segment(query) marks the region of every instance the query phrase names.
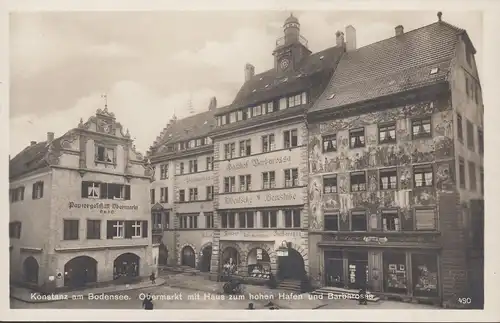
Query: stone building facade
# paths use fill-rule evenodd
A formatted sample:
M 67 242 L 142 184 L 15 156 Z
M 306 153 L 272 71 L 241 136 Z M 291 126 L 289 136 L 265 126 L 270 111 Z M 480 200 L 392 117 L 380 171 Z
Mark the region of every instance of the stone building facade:
M 152 254 L 152 250 L 148 193 L 151 171 L 141 155 L 136 152 L 129 134 L 106 108 L 97 110 L 96 114 L 59 138 L 54 139 L 54 133 L 48 133 L 47 141 L 39 143 L 34 142 L 10 161 L 11 279 L 17 282 L 23 282 L 33 286 L 51 286 L 58 288 L 71 288 L 101 282 L 134 277 L 147 276 L 157 269 Z
M 470 243 L 469 233 L 475 214 L 469 213 L 471 202 L 483 198 L 482 141 L 483 110 L 480 87 L 474 60 L 475 50 L 465 31 L 443 22 L 439 14 L 439 22 L 405 33 L 400 25 L 393 37 L 345 54 L 340 61 L 327 89 L 308 113 L 309 137 L 309 192 L 310 214 L 309 252 L 318 256 L 310 259 L 311 271 L 316 272 L 322 285 L 357 288 L 367 284 L 373 291 L 392 297 L 423 300 L 459 306 L 457 298 L 468 294 L 468 250 Z

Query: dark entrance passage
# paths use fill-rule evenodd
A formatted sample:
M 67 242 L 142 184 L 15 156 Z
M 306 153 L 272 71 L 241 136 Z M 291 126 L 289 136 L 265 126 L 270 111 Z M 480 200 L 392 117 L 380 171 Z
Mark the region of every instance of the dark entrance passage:
M 344 277 L 343 258 L 343 254 L 341 250 L 330 250 L 324 252 L 325 266 L 325 282 L 327 286 L 336 287 L 344 287 L 345 285 Z
M 168 250 L 166 246 L 162 243 L 159 246 L 159 255 L 158 264 L 162 266 L 164 266 L 168 264 Z
M 281 279 L 299 280 L 303 280 L 306 276 L 304 260 L 298 251 L 292 248 L 288 248 L 288 256 L 282 256 L 278 257 L 278 277 Z
M 25 259 L 25 260 L 23 264 L 23 277 L 25 282 L 34 284 L 38 284 L 39 265 L 37 261 L 34 257 L 30 256 Z
M 349 288 L 358 289 L 367 286 L 368 282 L 368 252 L 347 252 L 348 264 L 348 284 Z
M 64 267 L 64 285 L 68 287 L 82 287 L 88 284 L 97 282 L 97 261 L 91 257 L 85 256 L 81 256 L 74 258 L 67 262 Z
M 206 246 L 202 251 L 201 258 L 199 262 L 199 270 L 202 272 L 208 272 L 210 271 L 212 252 L 212 247 L 210 246 Z
M 117 257 L 114 261 L 114 266 L 113 271 L 115 280 L 124 277 L 132 278 L 134 277 L 138 277 L 140 273 L 140 257 L 135 254 L 131 253 L 124 253 Z
M 188 266 L 194 268 L 195 268 L 195 253 L 192 247 L 188 246 L 186 246 L 182 249 L 181 256 L 181 265 L 184 266 Z

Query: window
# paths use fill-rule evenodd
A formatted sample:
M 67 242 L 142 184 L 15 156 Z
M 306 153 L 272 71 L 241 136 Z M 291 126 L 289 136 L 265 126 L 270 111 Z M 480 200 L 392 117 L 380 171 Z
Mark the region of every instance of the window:
M 284 170 L 285 178 L 285 187 L 294 187 L 299 186 L 298 175 L 298 169 L 296 168 L 292 169 L 286 169 Z
M 221 116 L 221 125 L 223 125 L 227 124 L 228 115 L 225 115 Z
M 34 183 L 32 189 L 32 199 L 39 199 L 43 197 L 43 193 L 44 183 L 41 181 Z
M 224 144 L 224 149 L 225 159 L 232 159 L 234 156 L 235 158 L 235 143 Z
M 360 128 L 362 129 L 358 129 L 350 130 L 349 134 L 350 138 L 350 148 L 356 148 L 365 147 L 365 136 L 364 132 L 365 132 L 364 128 Z
M 275 188 L 275 171 L 271 171 L 269 172 L 263 172 L 262 175 L 262 179 L 263 187 L 261 188 L 266 189 Z
M 381 169 L 380 172 L 380 189 L 383 190 L 393 189 L 397 189 L 397 169 Z
M 481 90 L 479 84 L 476 83 L 476 93 L 475 100 L 476 104 L 480 104 L 480 100 Z
M 414 296 L 435 297 L 439 296 L 438 288 L 439 284 L 438 279 L 438 269 L 437 256 L 434 254 L 420 254 L 412 253 L 411 256 L 412 272 L 413 294 Z
M 79 220 L 64 220 L 63 240 L 78 240 L 79 238 Z
M 161 180 L 168 179 L 168 164 L 164 164 L 160 165 L 160 178 Z
M 337 193 L 337 175 L 328 175 L 323 177 L 323 185 L 324 193 Z
M 415 209 L 415 226 L 416 230 L 431 231 L 436 229 L 436 216 L 435 209 Z
M 189 191 L 189 201 L 197 201 L 198 199 L 198 189 L 196 188 L 190 188 Z
M 155 202 L 155 189 L 150 189 L 150 200 L 151 204 L 154 204 Z
M 465 188 L 466 184 L 465 173 L 465 162 L 463 158 L 459 158 L 459 184 L 461 188 Z
M 240 157 L 246 156 L 250 156 L 251 154 L 251 140 L 245 140 L 239 142 L 240 153 Z
M 271 151 L 275 149 L 275 138 L 274 134 L 270 134 L 268 135 L 262 136 L 262 152 L 267 152 Z
M 185 163 L 181 162 L 179 164 L 179 174 L 184 174 L 184 164 Z
M 206 170 L 213 170 L 214 168 L 214 157 L 212 156 L 208 157 L 206 157 Z
M 264 105 L 266 109 L 267 114 L 268 113 L 271 113 L 275 111 L 274 108 L 274 102 L 267 102 L 269 103 L 265 103 Z
M 152 220 L 153 230 L 162 230 L 163 228 L 163 220 L 162 222 L 163 214 L 160 212 L 156 212 L 152 213 Z
M 223 212 L 225 213 L 221 213 L 221 227 L 224 228 L 235 228 L 235 222 L 236 214 L 233 212 Z
M 302 103 L 301 98 L 301 94 L 296 94 L 298 95 L 290 96 L 288 99 L 288 106 L 289 108 L 301 105 Z
M 331 213 L 329 214 L 325 214 L 324 217 L 324 230 L 327 231 L 339 231 L 339 214 L 337 213 Z
M 433 172 L 432 165 L 421 165 L 417 166 L 413 166 L 413 175 L 414 183 L 415 187 L 432 187 L 433 185 Z
M 423 138 L 430 137 L 432 136 L 431 131 L 431 118 L 429 117 L 427 118 L 415 120 L 412 121 L 412 138 Z
M 281 98 L 279 101 L 279 110 L 283 110 L 287 108 L 287 98 Z
M 229 115 L 229 123 L 235 123 L 237 121 L 237 117 L 236 112 L 231 112 Z
M 276 228 L 277 226 L 277 211 L 261 211 L 261 215 L 262 225 L 263 228 Z
M 298 134 L 297 129 L 292 129 L 294 130 L 290 130 L 284 131 L 284 148 L 298 147 Z
M 197 160 L 190 160 L 189 163 L 189 171 L 190 173 L 194 173 L 198 171 L 197 164 Z
M 137 238 L 142 237 L 142 222 L 140 221 L 132 221 L 132 238 Z
M 205 218 L 205 228 L 215 228 L 214 221 L 214 217 L 213 213 L 209 212 L 204 214 Z
M 239 224 L 239 228 L 254 228 L 254 212 L 252 211 L 248 211 L 244 212 L 239 212 L 238 215 Z
M 479 150 L 479 154 L 483 155 L 484 153 L 484 142 L 483 133 L 482 129 L 478 129 L 478 140 Z
M 256 106 L 252 108 L 253 110 L 253 116 L 260 116 L 262 113 L 262 107 L 259 105 L 260 106 Z
M 115 152 L 113 148 L 110 148 L 99 145 L 96 145 L 95 160 L 95 161 L 99 162 L 110 163 L 115 163 Z
M 21 235 L 21 233 L 22 223 L 18 221 L 14 221 L 9 223 L 9 238 L 11 238 L 20 239 Z
M 329 136 L 325 136 L 322 138 L 323 144 L 323 152 L 333 152 L 337 151 L 337 144 L 336 135 L 327 135 Z
M 238 111 L 239 115 L 239 116 L 241 119 L 242 120 L 246 120 L 250 118 L 250 116 L 247 109 L 245 109 Z
M 167 187 L 164 187 L 160 188 L 160 203 L 168 203 L 168 189 Z
M 185 202 L 185 191 L 186 190 L 183 189 L 179 190 L 179 202 Z
M 239 176 L 240 192 L 250 191 L 251 189 L 251 175 L 241 175 Z
M 99 220 L 87 220 L 87 239 L 100 239 L 101 237 L 101 221 Z
M 107 232 L 108 230 L 107 239 L 124 238 L 125 236 L 125 225 L 124 221 L 107 221 Z
M 367 231 L 367 221 L 366 212 L 364 211 L 353 211 L 351 214 L 351 231 Z
M 213 196 L 214 192 L 213 188 L 215 187 L 211 186 L 206 186 L 206 200 L 213 200 Z
M 388 143 L 392 143 L 396 142 L 396 126 L 395 122 L 390 124 L 382 125 L 379 126 L 379 143 L 381 144 Z
M 121 200 L 130 200 L 131 198 L 130 185 L 117 184 L 109 183 L 102 183 L 82 181 L 82 185 L 81 194 L 82 198 L 95 198 Z
M 468 163 L 469 171 L 469 186 L 470 190 L 475 191 L 477 190 L 476 169 L 475 165 L 473 162 L 469 161 Z
M 484 194 L 484 170 L 482 166 L 480 169 L 480 190 L 481 194 Z
M 469 86 L 470 84 L 469 79 L 467 75 L 465 75 L 465 83 L 466 93 L 467 97 L 470 97 L 470 93 Z
M 457 113 L 457 137 L 460 142 L 463 142 L 463 122 L 462 117 L 461 115 Z
M 350 174 L 351 192 L 366 191 L 366 176 L 365 172 L 355 172 Z
M 229 177 L 225 177 L 224 180 L 224 192 L 226 193 L 231 192 L 235 192 L 235 177 L 233 176 Z
M 406 266 L 406 255 L 404 252 L 398 253 L 394 253 L 390 251 L 384 251 L 382 259 L 383 261 L 383 278 L 385 291 L 396 294 L 406 294 L 408 290 L 408 276 L 407 278 L 409 272 Z
M 382 210 L 381 214 L 383 231 L 400 231 L 400 222 L 398 212 L 397 210 Z
M 468 119 L 466 122 L 467 126 L 467 145 L 470 150 L 474 151 L 474 128 L 472 122 L 471 123 Z
M 301 213 L 300 209 L 291 209 L 289 210 L 284 210 L 285 228 L 300 228 L 301 226 Z
M 11 200 L 11 203 L 24 200 L 24 192 L 25 188 L 23 187 L 17 187 L 19 188 L 12 189 L 10 190 L 11 194 L 10 196 Z
M 198 228 L 198 216 L 197 214 L 193 214 L 191 215 L 180 215 L 179 218 L 180 228 L 183 229 L 194 229 Z

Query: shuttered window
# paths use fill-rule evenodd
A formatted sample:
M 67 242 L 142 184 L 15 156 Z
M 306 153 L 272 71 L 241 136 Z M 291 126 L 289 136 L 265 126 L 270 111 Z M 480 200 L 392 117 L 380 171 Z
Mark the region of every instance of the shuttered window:
M 431 231 L 436 230 L 436 214 L 435 209 L 416 209 L 415 212 L 415 220 L 416 230 Z

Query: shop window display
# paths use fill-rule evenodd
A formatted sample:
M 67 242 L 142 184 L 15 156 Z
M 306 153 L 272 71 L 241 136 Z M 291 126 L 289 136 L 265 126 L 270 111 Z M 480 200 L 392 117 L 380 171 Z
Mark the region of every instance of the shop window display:
M 271 265 L 270 258 L 267 252 L 260 248 L 255 248 L 249 252 L 247 259 L 248 267 L 248 273 L 250 277 L 266 279 L 269 279 L 271 274 Z
M 239 255 L 236 249 L 232 248 L 233 247 L 228 247 L 223 251 L 222 256 L 222 264 L 223 273 L 227 275 L 236 274 L 238 273 Z
M 434 297 L 438 296 L 438 280 L 437 259 L 437 255 L 427 254 L 412 254 L 412 264 L 413 292 L 414 296 L 419 296 Z
M 392 293 L 406 293 L 408 288 L 407 284 L 408 280 L 407 277 L 406 258 L 406 254 L 387 253 L 383 253 L 384 271 L 384 286 L 385 292 Z

